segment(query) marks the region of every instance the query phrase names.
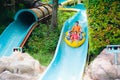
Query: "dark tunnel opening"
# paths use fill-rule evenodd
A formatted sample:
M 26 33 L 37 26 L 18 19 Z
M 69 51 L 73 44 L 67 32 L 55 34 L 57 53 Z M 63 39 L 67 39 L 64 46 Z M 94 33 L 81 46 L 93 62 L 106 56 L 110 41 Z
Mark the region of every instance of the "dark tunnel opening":
M 36 17 L 37 16 L 33 15 L 33 13 L 26 11 L 24 11 L 22 12 L 17 15 L 17 19 L 15 20 L 17 20 L 23 24 L 26 25 L 30 26 L 32 23 L 36 21 Z

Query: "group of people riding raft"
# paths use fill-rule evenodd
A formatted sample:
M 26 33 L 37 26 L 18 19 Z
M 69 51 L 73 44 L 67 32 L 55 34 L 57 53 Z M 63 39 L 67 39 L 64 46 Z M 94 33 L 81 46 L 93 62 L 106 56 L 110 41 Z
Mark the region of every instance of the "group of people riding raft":
M 67 37 L 66 35 L 67 40 L 70 40 L 71 42 L 75 41 L 79 41 L 82 40 L 82 30 L 80 25 L 79 27 L 79 23 L 80 22 L 76 21 L 75 26 L 73 26 L 72 30 L 68 31 Z

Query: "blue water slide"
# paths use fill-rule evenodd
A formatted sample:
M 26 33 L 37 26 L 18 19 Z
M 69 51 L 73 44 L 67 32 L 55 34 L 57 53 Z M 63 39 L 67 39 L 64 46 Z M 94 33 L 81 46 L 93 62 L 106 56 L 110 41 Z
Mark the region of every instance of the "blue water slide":
M 60 5 L 63 1 L 64 2 L 68 0 L 59 0 L 58 2 Z
M 74 8 L 77 8 L 81 10 L 75 15 L 69 19 L 65 22 L 61 32 L 58 44 L 56 50 L 54 57 L 47 69 L 44 73 L 39 79 L 40 80 L 82 80 L 82 77 L 83 75 L 86 62 L 88 46 L 88 30 L 87 19 L 85 7 L 84 9 L 80 9 L 78 6 L 82 6 L 84 5 L 80 4 Z M 79 21 L 80 25 L 81 26 L 82 26 L 83 33 L 84 31 L 86 35 L 85 36 L 86 39 L 83 45 L 77 48 L 73 48 L 67 45 L 64 40 L 65 34 L 68 30 L 70 30 L 76 21 Z
M 0 57 L 4 56 L 8 56 L 12 54 L 13 47 L 14 48 L 19 47 L 27 34 L 32 27 L 36 22 L 37 21 L 38 21 L 37 15 L 35 13 L 28 9 L 25 9 L 18 11 L 15 16 L 14 19 L 14 21 L 7 26 L 7 27 L 3 32 L 0 37 Z
M 60 4 L 68 0 L 58 0 L 58 4 Z M 50 3 L 51 4 L 53 4 L 53 0 L 51 0 Z

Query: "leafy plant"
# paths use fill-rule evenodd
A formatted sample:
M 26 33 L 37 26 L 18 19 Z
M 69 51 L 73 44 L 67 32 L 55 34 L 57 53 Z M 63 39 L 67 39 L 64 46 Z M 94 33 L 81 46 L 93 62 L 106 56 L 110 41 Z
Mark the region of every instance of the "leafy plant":
M 94 57 L 100 53 L 102 49 L 106 47 L 106 45 L 113 44 L 120 44 L 120 4 L 119 6 L 120 1 L 118 0 L 85 0 L 85 2 L 84 2 L 86 6 L 87 10 L 88 17 L 89 27 L 89 44 L 90 48 L 89 50 L 89 54 L 93 56 L 91 57 L 95 56 Z

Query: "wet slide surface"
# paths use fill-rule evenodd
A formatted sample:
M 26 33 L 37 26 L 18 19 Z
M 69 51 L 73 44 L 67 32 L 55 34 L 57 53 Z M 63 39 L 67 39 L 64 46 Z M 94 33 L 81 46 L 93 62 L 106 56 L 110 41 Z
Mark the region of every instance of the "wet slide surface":
M 75 8 L 80 9 L 80 11 L 75 15 L 71 18 L 66 21 L 62 29 L 61 33 L 57 47 L 54 57 L 52 61 L 45 72 L 39 80 L 82 80 L 82 76 L 83 76 L 84 69 L 86 62 L 88 46 L 88 30 L 87 19 L 85 7 L 84 9 L 82 8 L 81 10 L 81 6 L 83 7 L 83 4 L 80 4 L 75 7 Z M 73 48 L 67 45 L 64 40 L 65 35 L 66 31 L 70 30 L 76 21 L 79 21 L 80 25 L 81 26 L 82 26 L 83 33 L 84 31 L 86 34 L 85 39 L 86 37 L 86 39 L 83 45 L 77 48 Z
M 12 54 L 13 48 L 19 47 L 27 34 L 34 24 L 35 24 L 36 20 L 36 15 L 32 12 L 28 10 L 22 10 L 20 11 L 16 14 L 15 19 L 12 23 L 10 23 L 0 36 L 0 57 L 5 56 L 10 56 Z

